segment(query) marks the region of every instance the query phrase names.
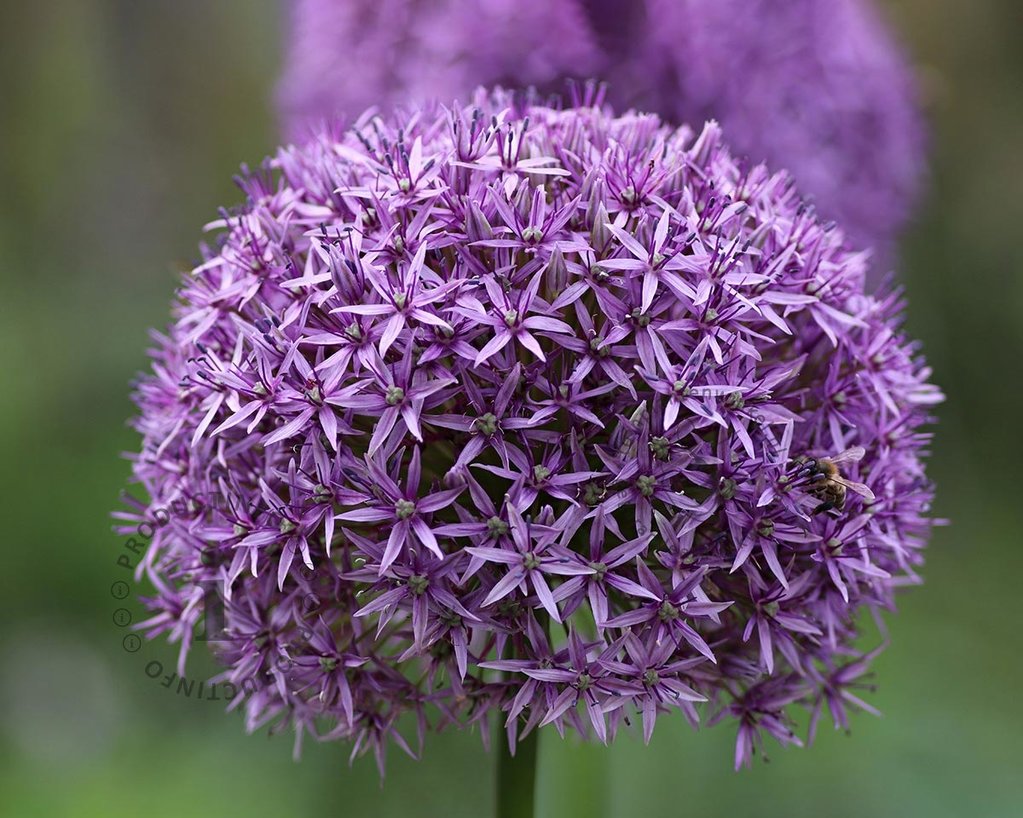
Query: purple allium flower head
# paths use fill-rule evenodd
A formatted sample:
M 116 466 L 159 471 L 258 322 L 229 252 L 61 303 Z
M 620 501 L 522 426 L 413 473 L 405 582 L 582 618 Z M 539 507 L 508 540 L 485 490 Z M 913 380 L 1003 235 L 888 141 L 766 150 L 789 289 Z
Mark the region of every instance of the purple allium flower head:
M 718 119 L 736 153 L 792 171 L 803 193 L 812 196 L 824 217 L 837 220 L 857 245 L 873 247 L 880 271 L 892 258 L 891 245 L 915 198 L 923 170 L 924 142 L 913 79 L 905 58 L 869 0 L 639 0 L 627 3 L 604 0 L 484 0 L 474 3 L 425 3 L 418 0 L 292 0 L 285 72 L 277 94 L 290 137 L 306 134 L 309 122 L 335 114 L 358 115 L 367 105 L 463 97 L 480 83 L 563 92 L 566 78 L 596 77 L 609 83 L 608 100 L 619 112 L 631 107 L 654 112 L 672 124 Z
M 485 0 L 468 3 L 463 0 L 379 0 L 288 0 L 289 36 L 278 97 L 288 135 L 293 138 L 306 137 L 310 125 L 340 113 L 355 117 L 374 104 L 384 106 L 466 96 L 480 85 L 534 86 L 561 91 L 565 76 L 586 77 L 600 67 L 600 54 L 581 5 L 563 0 Z
M 930 407 L 940 399 L 915 344 L 901 335 L 898 298 L 864 294 L 864 258 L 799 198 L 789 176 L 733 160 L 716 125 L 673 130 L 651 115 L 612 116 L 593 104 L 561 110 L 482 91 L 468 109 L 424 106 L 383 119 L 365 116 L 347 133 L 330 127 L 239 180 L 246 202 L 210 225 L 219 238 L 183 283 L 171 328 L 157 339 L 152 370 L 137 387 L 143 445 L 133 472 L 150 496 L 134 517 L 153 521 L 171 507 L 140 568 L 155 585 L 147 631 L 182 642 L 182 663 L 211 587 L 223 596 L 223 632 L 215 644 L 252 728 L 271 722 L 382 754 L 389 740 L 414 752 L 429 726 L 480 725 L 500 710 L 511 742 L 544 724 L 608 740 L 632 718 L 649 738 L 659 714 L 738 721 L 737 764 L 746 762 L 764 734 L 797 744 L 788 710 L 800 704 L 843 725 L 871 656 L 857 649 L 859 613 L 890 608 L 897 587 L 917 580 L 932 493 L 922 465 Z M 840 476 L 854 484 L 841 503 L 825 459 L 849 449 Z M 419 734 L 414 742 L 400 734 L 399 717 L 410 712 Z

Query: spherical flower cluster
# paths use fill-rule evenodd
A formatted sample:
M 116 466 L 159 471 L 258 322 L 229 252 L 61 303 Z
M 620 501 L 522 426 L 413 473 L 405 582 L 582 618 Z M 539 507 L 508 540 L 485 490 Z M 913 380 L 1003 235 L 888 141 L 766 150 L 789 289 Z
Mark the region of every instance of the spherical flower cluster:
M 340 114 L 356 117 L 369 107 L 463 98 L 481 84 L 563 91 L 565 77 L 588 77 L 599 68 L 600 55 L 582 6 L 574 0 L 430 0 L 289 0 L 285 66 L 277 93 L 286 133 L 299 140 L 323 119 Z
M 543 92 L 564 92 L 567 78 L 595 77 L 608 83 L 608 101 L 620 112 L 632 107 L 656 113 L 673 124 L 720 120 L 734 152 L 792 171 L 803 193 L 813 196 L 824 218 L 837 220 L 856 244 L 874 248 L 880 273 L 891 256 L 891 246 L 915 199 L 923 169 L 924 143 L 913 79 L 904 57 L 868 0 L 646 0 L 624 3 L 605 0 L 491 0 L 470 4 L 413 0 L 292 0 L 285 70 L 278 94 L 288 134 L 298 139 L 310 122 L 339 113 L 355 116 L 369 105 L 464 97 L 478 85 L 536 86 Z
M 797 744 L 787 706 L 798 703 L 843 725 L 869 658 L 857 648 L 859 613 L 891 607 L 895 588 L 913 580 L 929 530 L 930 488 L 922 466 L 929 409 L 940 398 L 914 345 L 900 334 L 898 299 L 864 294 L 864 259 L 800 200 L 788 175 L 734 161 L 713 122 L 699 132 L 668 128 L 652 115 L 613 117 L 597 106 L 552 109 L 497 92 L 462 110 L 427 106 L 384 119 L 365 117 L 349 132 L 328 129 L 239 180 L 247 200 L 211 225 L 219 239 L 184 280 L 170 332 L 157 338 L 152 371 L 137 386 L 143 444 L 133 471 L 151 498 L 136 511 L 146 521 L 176 509 L 157 530 L 142 566 L 156 590 L 146 628 L 182 642 L 182 661 L 215 588 L 224 625 L 213 643 L 253 727 L 269 723 L 354 742 L 356 751 L 418 744 L 399 733 L 399 717 L 411 713 L 420 732 L 449 724 L 487 727 L 488 715 L 500 710 L 510 742 L 545 724 L 606 741 L 633 718 L 649 738 L 659 714 L 738 721 L 737 764 L 747 761 L 764 733 Z M 840 498 L 838 479 L 855 484 Z

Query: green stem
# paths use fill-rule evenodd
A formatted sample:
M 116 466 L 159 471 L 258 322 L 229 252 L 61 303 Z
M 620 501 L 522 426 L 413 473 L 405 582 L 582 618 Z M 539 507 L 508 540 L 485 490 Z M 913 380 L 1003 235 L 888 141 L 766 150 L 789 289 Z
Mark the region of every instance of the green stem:
M 538 729 L 534 728 L 527 736 L 519 740 L 514 757 L 510 752 L 506 736 L 503 730 L 497 731 L 497 779 L 496 818 L 533 818 L 535 811 L 535 790 Z

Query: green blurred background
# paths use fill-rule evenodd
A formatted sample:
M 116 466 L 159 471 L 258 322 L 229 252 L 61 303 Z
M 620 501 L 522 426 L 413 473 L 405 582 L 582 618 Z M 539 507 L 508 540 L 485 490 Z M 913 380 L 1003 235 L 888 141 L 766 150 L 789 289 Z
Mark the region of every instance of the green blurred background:
M 308 745 L 301 763 L 292 762 L 289 737 L 244 736 L 241 720 L 217 703 L 175 694 L 143 672 L 150 660 L 172 668 L 176 652 L 160 643 L 125 652 L 110 590 L 122 544 L 107 517 L 129 472 L 119 453 L 137 445 L 127 426 L 129 379 L 145 365 L 146 329 L 163 325 L 178 271 L 190 265 L 202 224 L 238 196 L 229 179 L 241 161 L 258 162 L 276 143 L 269 91 L 278 66 L 280 11 L 271 0 L 52 0 L 1 5 L 0 18 L 0 502 L 4 551 L 0 579 L 0 816 L 350 815 L 484 817 L 489 811 L 491 768 L 474 734 L 433 736 L 419 764 L 392 753 L 383 788 L 368 758 L 349 768 L 343 745 Z M 1020 599 L 1023 552 L 1020 354 L 1023 349 L 1023 8 L 1017 1 L 889 0 L 889 10 L 922 67 L 935 134 L 932 191 L 903 246 L 911 331 L 921 339 L 947 393 L 931 469 L 940 487 L 937 512 L 954 523 L 938 532 L 930 550 L 925 587 L 905 593 L 891 627 L 893 646 L 876 664 L 881 719 L 858 716 L 851 737 L 825 730 L 814 748 L 773 752 L 771 762 L 738 774 L 731 772 L 732 728 L 692 731 L 677 722 L 662 721 L 649 748 L 628 734 L 610 748 L 586 747 L 545 734 L 541 750 L 541 816 L 900 816 L 997 818 L 1023 815 Z M 200 679 L 213 670 L 199 662 L 189 668 Z

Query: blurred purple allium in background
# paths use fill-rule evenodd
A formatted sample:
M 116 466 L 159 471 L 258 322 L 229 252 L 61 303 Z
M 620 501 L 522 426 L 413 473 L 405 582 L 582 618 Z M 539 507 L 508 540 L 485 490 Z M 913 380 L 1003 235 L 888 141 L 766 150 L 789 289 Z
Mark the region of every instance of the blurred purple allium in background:
M 858 648 L 860 614 L 891 608 L 897 587 L 917 581 L 932 492 L 923 467 L 930 407 L 941 399 L 914 344 L 901 334 L 898 298 L 864 294 L 864 259 L 800 200 L 788 175 L 733 160 L 713 123 L 700 132 L 670 128 L 651 115 L 612 116 L 587 100 L 561 111 L 498 92 L 450 113 L 435 104 L 327 130 L 239 180 L 247 201 L 212 224 L 219 238 L 183 282 L 170 331 L 157 337 L 152 370 L 137 386 L 142 444 L 133 472 L 150 497 L 125 518 L 155 520 L 161 507 L 180 509 L 156 533 L 141 570 L 156 585 L 147 630 L 181 642 L 183 664 L 210 585 L 223 591 L 225 630 L 216 646 L 253 729 L 270 722 L 381 754 L 390 739 L 416 753 L 427 730 L 451 724 L 488 729 L 488 714 L 501 710 L 511 742 L 544 724 L 606 741 L 633 718 L 649 738 L 659 713 L 737 722 L 736 764 L 747 763 L 764 734 L 797 745 L 789 705 L 811 711 L 811 736 L 822 713 L 845 727 L 871 659 Z M 860 446 L 865 454 L 841 464 L 844 477 L 869 486 L 831 505 L 818 460 Z
M 856 246 L 874 248 L 877 273 L 884 273 L 893 256 L 893 242 L 914 204 L 924 168 L 924 138 L 910 66 L 869 0 L 528 0 L 439 0 L 289 0 L 290 33 L 278 98 L 288 136 L 300 139 L 312 122 L 337 114 L 353 117 L 372 105 L 464 98 L 479 84 L 564 92 L 567 78 L 595 78 L 609 83 L 607 99 L 619 113 L 634 106 L 676 125 L 718 119 L 735 154 L 789 170 L 825 218 L 837 220 Z

